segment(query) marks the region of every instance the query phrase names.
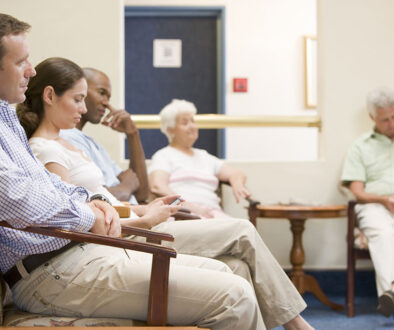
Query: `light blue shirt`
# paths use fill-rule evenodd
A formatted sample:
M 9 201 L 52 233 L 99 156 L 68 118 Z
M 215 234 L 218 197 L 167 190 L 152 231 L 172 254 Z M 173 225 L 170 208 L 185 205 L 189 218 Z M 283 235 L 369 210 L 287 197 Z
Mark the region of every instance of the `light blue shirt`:
M 88 231 L 95 222 L 94 214 L 86 204 L 89 194 L 85 189 L 64 183 L 58 176 L 47 171 L 43 165 L 35 158 L 29 146 L 24 130 L 19 122 L 13 107 L 9 106 L 8 102 L 0 100 L 0 221 L 5 221 L 15 228 L 22 228 L 34 225 L 57 227 L 77 231 Z M 68 240 L 28 233 L 0 227 L 0 267 L 3 274 L 27 255 L 43 253 L 58 249 L 67 244 Z
M 110 187 L 117 186 L 120 182 L 117 177 L 123 171 L 110 157 L 106 150 L 92 138 L 77 128 L 67 130 L 63 130 L 60 132 L 60 136 L 68 141 L 76 147 L 81 150 L 100 168 L 103 173 L 105 186 Z M 129 201 L 132 204 L 138 204 L 133 194 Z

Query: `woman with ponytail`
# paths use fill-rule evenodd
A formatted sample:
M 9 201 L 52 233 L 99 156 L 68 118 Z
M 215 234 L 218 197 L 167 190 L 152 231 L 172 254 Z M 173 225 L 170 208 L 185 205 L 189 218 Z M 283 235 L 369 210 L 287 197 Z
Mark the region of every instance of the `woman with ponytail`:
M 85 187 L 93 194 L 104 195 L 112 205 L 123 205 L 103 185 L 104 181 L 102 171 L 80 150 L 59 136 L 60 130 L 74 128 L 81 119 L 82 114 L 86 113 L 85 98 L 87 94 L 87 83 L 82 70 L 78 65 L 64 58 L 48 58 L 35 67 L 37 74 L 29 82 L 25 101 L 17 106 L 17 115 L 26 132 L 31 147 L 34 154 L 50 172 L 57 174 L 67 183 Z M 171 196 L 159 199 L 147 206 L 131 206 L 131 218 L 123 223 L 141 227 L 150 228 L 159 223 L 166 220 L 178 210 L 179 206 L 166 205 L 177 197 Z

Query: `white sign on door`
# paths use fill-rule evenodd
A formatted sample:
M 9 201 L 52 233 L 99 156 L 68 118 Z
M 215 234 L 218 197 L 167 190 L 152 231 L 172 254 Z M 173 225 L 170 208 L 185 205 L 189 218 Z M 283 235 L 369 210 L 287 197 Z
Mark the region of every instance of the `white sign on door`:
M 182 40 L 178 39 L 153 39 L 153 67 L 164 68 L 180 68 L 182 65 Z

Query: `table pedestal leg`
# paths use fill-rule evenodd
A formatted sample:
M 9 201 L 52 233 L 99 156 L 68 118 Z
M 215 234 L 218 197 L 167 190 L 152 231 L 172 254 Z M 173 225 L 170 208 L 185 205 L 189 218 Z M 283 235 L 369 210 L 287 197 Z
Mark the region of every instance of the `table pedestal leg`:
M 336 304 L 329 300 L 320 287 L 317 281 L 313 276 L 305 274 L 303 269 L 303 265 L 305 261 L 305 254 L 303 249 L 302 240 L 302 235 L 304 230 L 304 226 L 306 219 L 300 219 L 294 220 L 289 219 L 293 236 L 293 243 L 290 255 L 290 260 L 293 266 L 291 271 L 290 278 L 293 283 L 301 295 L 306 292 L 311 292 L 323 303 L 335 310 L 343 310 L 345 306 Z

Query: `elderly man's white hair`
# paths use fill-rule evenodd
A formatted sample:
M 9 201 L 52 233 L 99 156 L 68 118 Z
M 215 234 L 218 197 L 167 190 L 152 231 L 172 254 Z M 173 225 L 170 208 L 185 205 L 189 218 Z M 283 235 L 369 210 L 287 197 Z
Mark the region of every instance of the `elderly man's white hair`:
M 393 107 L 394 105 L 394 90 L 391 89 L 387 87 L 380 87 L 370 92 L 367 96 L 367 108 L 370 115 L 374 118 L 376 117 L 376 113 L 377 109 L 382 108 Z
M 168 128 L 175 128 L 176 118 L 179 114 L 188 113 L 194 116 L 197 112 L 195 105 L 191 102 L 184 100 L 174 99 L 160 111 L 161 128 L 161 132 L 167 136 L 170 143 L 172 138 L 168 132 Z

